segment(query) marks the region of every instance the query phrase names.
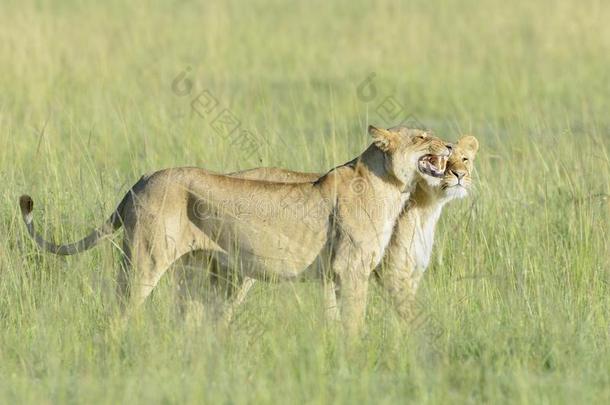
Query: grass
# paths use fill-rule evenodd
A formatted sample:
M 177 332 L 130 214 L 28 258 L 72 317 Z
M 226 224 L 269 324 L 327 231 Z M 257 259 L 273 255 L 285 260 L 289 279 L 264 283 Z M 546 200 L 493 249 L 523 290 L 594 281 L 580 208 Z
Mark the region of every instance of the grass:
M 319 1 L 288 3 L 276 1 L 229 2 L 9 1 L 0 4 L 0 200 L 0 403 L 332 402 L 416 402 L 604 403 L 610 399 L 610 98 L 610 25 L 610 6 L 602 2 L 413 1 L 409 2 Z M 471 132 L 482 142 L 475 173 L 476 189 L 468 199 L 448 206 L 439 225 L 433 261 L 418 296 L 424 313 L 421 323 L 408 329 L 400 325 L 377 287 L 371 292 L 366 334 L 357 352 L 346 353 L 335 330 L 324 325 L 316 285 L 257 285 L 228 332 L 190 326 L 179 317 L 169 276 L 122 336 L 112 332 L 114 274 L 120 256 L 111 243 L 82 255 L 63 259 L 39 253 L 27 237 L 17 209 L 17 197 L 26 191 L 36 199 L 36 225 L 58 240 L 75 239 L 109 214 L 121 196 L 142 173 L 169 166 L 196 165 L 223 172 L 263 165 L 319 172 L 351 159 L 367 145 L 366 124 L 392 125 L 411 116 L 450 140 Z M 236 151 L 234 139 L 215 132 L 211 117 L 191 113 L 189 102 L 205 89 L 218 101 L 217 112 L 227 107 L 261 146 Z M 187 68 L 192 91 L 183 97 L 172 90 L 172 81 Z M 402 106 L 394 119 L 377 107 L 390 95 Z M 376 94 L 372 99 L 359 95 L 358 87 L 373 72 Z

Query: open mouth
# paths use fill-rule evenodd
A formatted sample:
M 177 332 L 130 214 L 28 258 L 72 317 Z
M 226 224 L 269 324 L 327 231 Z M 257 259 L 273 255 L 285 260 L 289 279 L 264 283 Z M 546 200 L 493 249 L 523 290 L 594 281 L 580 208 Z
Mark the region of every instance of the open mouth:
M 418 167 L 421 172 L 427 175 L 438 178 L 443 177 L 445 171 L 448 158 L 445 156 L 433 155 L 429 154 L 420 158 L 418 162 Z

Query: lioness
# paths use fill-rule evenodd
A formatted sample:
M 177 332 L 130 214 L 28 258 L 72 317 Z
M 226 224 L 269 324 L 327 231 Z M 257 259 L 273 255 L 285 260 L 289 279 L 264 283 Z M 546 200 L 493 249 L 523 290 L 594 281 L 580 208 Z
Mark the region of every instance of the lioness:
M 453 199 L 466 197 L 471 185 L 471 175 L 474 159 L 479 147 L 477 139 L 471 135 L 460 138 L 448 160 L 443 177 L 437 182 L 426 177 L 418 181 L 395 226 L 391 240 L 384 254 L 383 262 L 379 264 L 375 270 L 376 279 L 380 282 L 391 298 L 399 315 L 405 320 L 413 316 L 413 303 L 419 282 L 428 266 L 431 255 L 436 225 L 445 204 Z M 298 172 L 272 167 L 270 168 L 257 168 L 229 174 L 241 178 L 288 182 L 309 182 L 319 178 L 322 174 Z M 253 279 L 243 279 L 238 287 L 224 314 L 224 323 L 229 322 L 235 309 L 239 306 L 254 283 Z M 330 318 L 337 318 L 335 293 L 332 282 L 328 282 L 325 294 L 325 303 Z M 234 279 L 230 275 L 224 274 L 220 278 Z
M 477 139 L 472 136 L 465 136 L 458 141 L 454 150 L 447 163 L 445 173 L 439 185 L 435 187 L 426 182 L 419 181 L 408 202 L 398 220 L 391 240 L 387 248 L 382 263 L 375 269 L 375 274 L 391 298 L 400 317 L 407 320 L 413 318 L 415 309 L 413 305 L 420 280 L 428 266 L 431 257 L 436 225 L 445 204 L 454 199 L 466 197 L 471 186 L 472 180 L 471 175 L 474 161 L 479 145 Z
M 374 141 L 358 158 L 331 170 L 313 183 L 277 183 L 229 177 L 197 168 L 171 168 L 144 176 L 130 189 L 106 223 L 77 243 L 58 245 L 47 241 L 33 229 L 33 200 L 28 196 L 20 197 L 20 205 L 27 230 L 41 249 L 60 255 L 70 255 L 92 248 L 104 237 L 124 226 L 125 267 L 119 274 L 119 293 L 128 307 L 133 308 L 147 297 L 170 265 L 187 253 L 200 250 L 212 256 L 222 265 L 253 279 L 291 279 L 300 275 L 316 260 L 327 262 L 342 291 L 340 309 L 346 332 L 351 336 L 361 328 L 364 318 L 369 275 L 381 260 L 396 221 L 415 183 L 424 177 L 441 176 L 453 146 L 423 131 L 405 128 L 381 129 L 371 126 L 368 130 Z

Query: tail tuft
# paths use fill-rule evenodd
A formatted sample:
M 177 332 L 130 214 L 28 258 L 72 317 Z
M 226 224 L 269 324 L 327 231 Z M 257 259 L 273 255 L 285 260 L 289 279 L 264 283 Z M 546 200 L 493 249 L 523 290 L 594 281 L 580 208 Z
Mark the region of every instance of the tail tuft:
M 33 204 L 34 206 L 33 200 L 30 196 L 26 195 L 22 195 L 19 200 L 19 204 L 21 209 L 22 214 L 25 218 L 29 216 L 31 216 L 31 214 L 33 210 Z

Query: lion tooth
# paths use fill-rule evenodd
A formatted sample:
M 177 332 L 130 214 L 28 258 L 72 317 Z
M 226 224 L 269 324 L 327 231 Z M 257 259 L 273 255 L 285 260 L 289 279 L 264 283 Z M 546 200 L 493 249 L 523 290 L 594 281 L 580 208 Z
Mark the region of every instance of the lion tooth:
M 443 157 L 440 161 L 440 171 L 443 172 L 444 172 L 446 168 L 447 158 Z

